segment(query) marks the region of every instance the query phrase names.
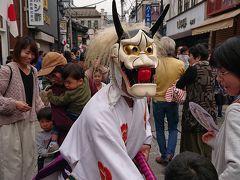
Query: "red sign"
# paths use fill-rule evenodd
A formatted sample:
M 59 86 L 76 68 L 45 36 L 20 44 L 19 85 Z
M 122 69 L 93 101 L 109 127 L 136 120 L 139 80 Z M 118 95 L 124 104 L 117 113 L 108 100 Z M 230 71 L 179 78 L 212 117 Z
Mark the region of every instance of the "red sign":
M 237 6 L 238 5 L 240 5 L 240 0 L 208 0 L 207 5 L 207 15 L 210 16 L 218 13 L 221 12 L 228 10 Z

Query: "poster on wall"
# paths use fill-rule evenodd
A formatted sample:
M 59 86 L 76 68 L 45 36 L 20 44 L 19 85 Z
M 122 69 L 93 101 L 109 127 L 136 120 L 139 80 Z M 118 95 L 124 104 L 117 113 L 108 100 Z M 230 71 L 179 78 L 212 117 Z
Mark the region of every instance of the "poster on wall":
M 30 26 L 35 26 L 44 25 L 43 12 L 43 0 L 28 0 L 28 21 Z

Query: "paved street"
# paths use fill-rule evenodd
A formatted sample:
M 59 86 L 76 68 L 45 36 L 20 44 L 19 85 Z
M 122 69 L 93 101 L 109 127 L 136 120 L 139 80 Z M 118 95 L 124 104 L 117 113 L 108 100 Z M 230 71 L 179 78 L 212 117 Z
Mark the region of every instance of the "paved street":
M 158 180 L 164 180 L 164 166 L 163 166 L 159 164 L 155 161 L 156 156 L 160 155 L 159 154 L 159 150 L 158 145 L 156 139 L 156 132 L 155 128 L 154 121 L 153 117 L 151 117 L 150 122 L 152 129 L 153 137 L 152 146 L 149 159 L 149 163 L 152 169 Z M 181 122 L 182 110 L 182 106 L 180 106 L 179 109 L 179 117 L 178 130 L 181 130 Z M 175 154 L 178 154 L 180 149 L 180 137 L 181 135 L 179 131 L 178 136 L 177 145 L 176 149 Z M 224 119 L 224 117 L 220 117 L 222 118 L 218 118 L 218 125 L 220 126 L 222 123 Z M 168 137 L 167 124 L 166 122 L 165 132 L 166 138 Z M 227 106 L 223 106 L 223 116 L 225 111 Z
M 164 166 L 160 165 L 161 164 L 156 163 L 155 159 L 159 154 L 159 150 L 158 145 L 156 139 L 156 133 L 153 116 L 151 116 L 150 122 L 152 129 L 153 137 L 152 146 L 149 159 L 149 163 L 154 173 L 158 180 L 164 180 Z M 176 153 L 174 154 L 178 154 L 180 149 L 180 137 L 181 135 L 179 131 L 178 135 L 178 139 L 177 142 Z M 224 119 L 224 117 L 220 118 L 218 118 L 218 122 L 219 126 L 221 125 Z M 179 110 L 179 120 L 181 120 L 182 105 L 181 107 L 180 105 Z M 168 137 L 167 124 L 168 123 L 165 123 L 166 127 L 165 128 L 165 132 L 166 138 Z M 36 123 L 37 132 L 38 131 L 40 131 L 40 128 L 38 123 Z M 181 122 L 179 121 L 178 126 L 178 130 L 180 131 L 181 129 L 181 125 L 180 127 Z M 227 106 L 223 106 L 223 116 L 225 111 L 225 110 Z
M 156 157 L 159 156 L 159 150 L 158 145 L 156 139 L 156 133 L 154 121 L 153 117 L 151 117 L 150 122 L 152 129 L 153 137 L 152 146 L 149 159 L 149 163 L 154 173 L 158 180 L 164 180 L 164 169 L 166 169 L 162 165 L 157 163 L 155 160 Z M 179 152 L 180 144 L 180 133 L 178 133 L 178 138 L 176 150 L 176 154 L 180 153 Z M 165 131 L 166 139 L 168 136 L 167 125 L 166 123 Z M 180 130 L 180 122 L 178 125 L 178 130 Z M 179 111 L 181 112 L 181 108 Z M 181 115 L 180 116 L 181 118 Z

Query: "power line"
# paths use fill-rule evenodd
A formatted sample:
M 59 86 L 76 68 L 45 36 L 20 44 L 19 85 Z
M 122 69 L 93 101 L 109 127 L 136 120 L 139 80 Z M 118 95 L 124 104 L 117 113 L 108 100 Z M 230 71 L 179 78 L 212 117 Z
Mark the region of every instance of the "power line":
M 108 0 L 103 0 L 101 1 L 87 5 L 83 6 L 80 7 L 87 7 L 99 4 L 104 2 Z
M 128 11 L 133 9 L 135 5 L 132 1 L 129 0 L 130 4 L 131 4 L 128 9 Z

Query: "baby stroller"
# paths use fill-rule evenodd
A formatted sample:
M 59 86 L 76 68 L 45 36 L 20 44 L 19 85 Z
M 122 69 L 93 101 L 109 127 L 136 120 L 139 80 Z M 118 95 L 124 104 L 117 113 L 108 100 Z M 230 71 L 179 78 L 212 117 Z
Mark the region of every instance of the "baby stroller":
M 74 176 L 73 178 L 70 174 L 70 177 L 67 172 L 71 172 L 71 168 L 68 164 L 66 160 L 60 154 L 52 161 L 46 166 L 37 173 L 37 175 L 31 180 L 39 180 L 47 177 L 56 172 L 60 172 L 63 178 L 65 179 L 74 180 Z M 142 152 L 138 152 L 134 159 L 134 161 L 140 172 L 142 173 L 146 180 L 157 180 L 145 158 Z

